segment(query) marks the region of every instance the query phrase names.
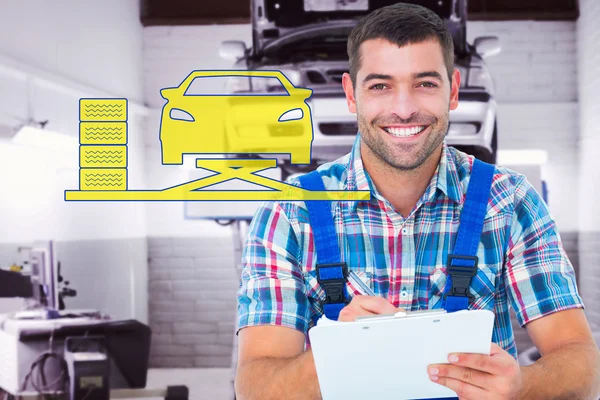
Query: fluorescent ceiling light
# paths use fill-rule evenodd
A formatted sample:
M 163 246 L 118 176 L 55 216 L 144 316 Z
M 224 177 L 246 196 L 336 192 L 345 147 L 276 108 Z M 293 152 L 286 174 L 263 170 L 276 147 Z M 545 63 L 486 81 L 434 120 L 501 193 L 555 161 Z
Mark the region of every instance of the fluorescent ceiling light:
M 497 164 L 502 165 L 543 165 L 547 163 L 548 159 L 548 152 L 544 150 L 532 149 L 527 150 L 498 150 L 497 157 Z
M 67 152 L 78 152 L 79 142 L 77 138 L 61 133 L 35 127 L 29 125 L 25 125 L 19 129 L 15 136 L 12 138 L 12 142 L 18 144 L 25 146 L 41 148 L 48 150 Z

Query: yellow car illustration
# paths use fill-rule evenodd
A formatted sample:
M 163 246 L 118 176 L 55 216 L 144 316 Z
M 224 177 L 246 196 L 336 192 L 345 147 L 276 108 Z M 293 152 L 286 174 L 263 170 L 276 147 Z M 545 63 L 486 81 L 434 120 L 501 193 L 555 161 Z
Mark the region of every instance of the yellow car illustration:
M 312 90 L 296 87 L 279 71 L 193 71 L 178 87 L 161 89 L 161 96 L 167 100 L 162 112 L 160 132 L 163 164 L 183 164 L 183 154 L 290 154 L 290 163 L 295 164 L 310 164 L 313 135 L 311 111 L 306 101 L 312 94 Z

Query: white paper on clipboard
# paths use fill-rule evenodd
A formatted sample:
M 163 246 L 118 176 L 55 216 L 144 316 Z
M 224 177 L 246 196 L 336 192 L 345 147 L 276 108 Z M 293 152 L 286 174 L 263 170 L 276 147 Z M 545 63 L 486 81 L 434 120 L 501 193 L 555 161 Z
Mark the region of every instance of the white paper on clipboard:
M 453 391 L 430 380 L 427 371 L 429 364 L 446 363 L 448 354 L 456 352 L 490 354 L 494 313 L 487 310 L 466 310 L 444 314 L 436 314 L 407 318 L 369 319 L 350 322 L 335 322 L 318 325 L 309 331 L 309 335 L 323 400 L 379 398 L 411 399 L 456 397 Z
M 369 10 L 369 0 L 304 0 L 304 11 L 309 12 L 322 12 L 345 11 L 365 11 Z

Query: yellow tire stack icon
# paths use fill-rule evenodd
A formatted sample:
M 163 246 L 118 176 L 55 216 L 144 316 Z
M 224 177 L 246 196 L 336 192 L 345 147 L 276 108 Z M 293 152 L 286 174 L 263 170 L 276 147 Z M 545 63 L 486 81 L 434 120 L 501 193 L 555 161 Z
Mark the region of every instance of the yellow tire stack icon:
M 108 190 L 127 190 L 127 99 L 80 99 L 80 191 Z

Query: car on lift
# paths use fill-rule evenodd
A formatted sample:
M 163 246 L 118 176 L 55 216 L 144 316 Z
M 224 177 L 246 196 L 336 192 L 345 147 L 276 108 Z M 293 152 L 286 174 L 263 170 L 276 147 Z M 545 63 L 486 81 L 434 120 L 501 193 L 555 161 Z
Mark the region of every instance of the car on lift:
M 295 87 L 281 72 L 264 70 L 256 71 L 208 71 L 198 70 L 189 74 L 178 87 L 161 89 L 161 96 L 167 101 L 163 107 L 160 128 L 160 136 L 163 164 L 183 164 L 184 154 L 222 154 L 226 156 L 244 154 L 267 153 L 289 154 L 289 160 L 295 164 L 310 164 L 313 136 L 311 111 L 306 101 L 313 93 L 308 89 Z M 235 83 L 248 84 L 247 90 L 221 91 L 220 86 L 236 86 L 238 90 L 241 86 Z M 224 79 L 227 84 L 219 86 Z
M 361 17 L 378 8 L 396 3 L 395 0 L 252 0 L 252 46 L 247 49 L 243 41 L 226 41 L 221 44 L 220 57 L 235 61 L 233 69 L 261 70 L 281 70 L 296 87 L 312 88 L 313 94 L 308 101 L 312 111 L 314 137 L 312 152 L 312 164 L 304 167 L 293 166 L 285 158 L 280 161 L 284 178 L 288 174 L 307 171 L 324 162 L 333 160 L 349 152 L 358 130 L 356 116 L 349 112 L 341 83 L 342 74 L 348 71 L 347 40 L 349 33 Z M 498 142 L 497 117 L 497 103 L 495 97 L 494 82 L 483 59 L 501 52 L 498 38 L 493 36 L 477 37 L 472 44 L 467 42 L 466 27 L 466 0 L 405 0 L 406 2 L 423 5 L 435 11 L 446 23 L 452 35 L 455 49 L 455 65 L 461 72 L 461 83 L 458 108 L 450 112 L 447 143 L 486 162 L 495 163 Z

